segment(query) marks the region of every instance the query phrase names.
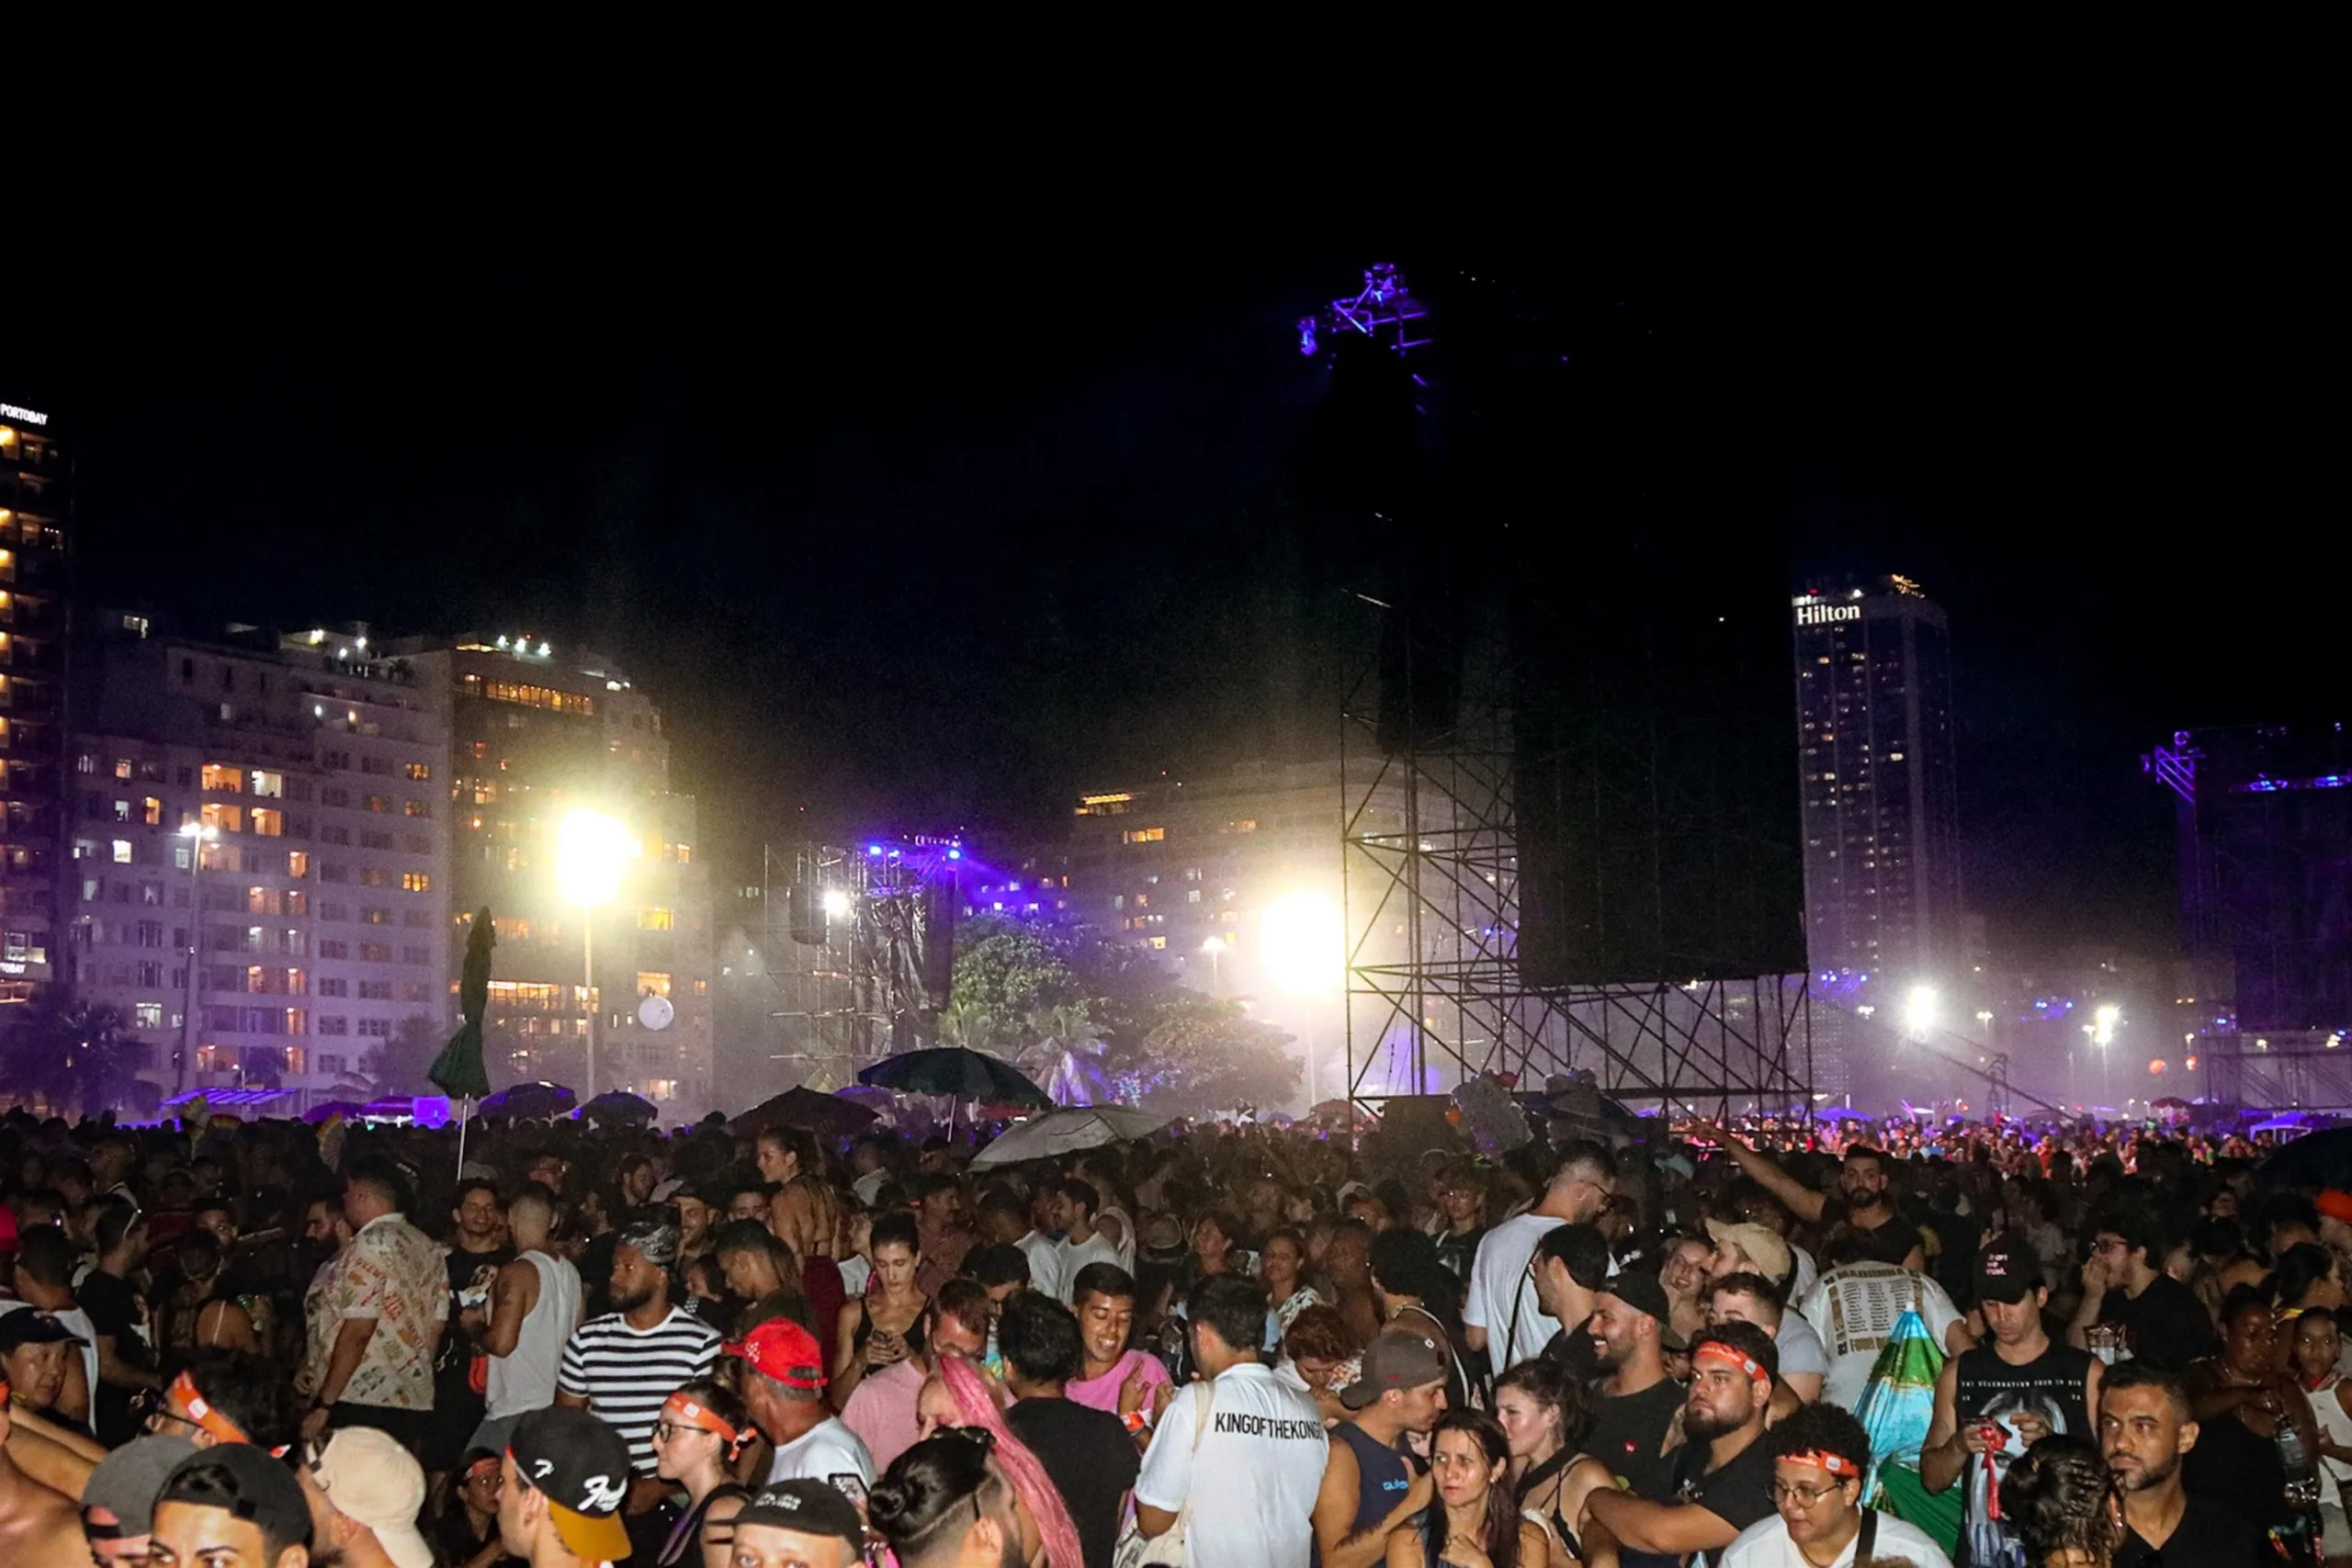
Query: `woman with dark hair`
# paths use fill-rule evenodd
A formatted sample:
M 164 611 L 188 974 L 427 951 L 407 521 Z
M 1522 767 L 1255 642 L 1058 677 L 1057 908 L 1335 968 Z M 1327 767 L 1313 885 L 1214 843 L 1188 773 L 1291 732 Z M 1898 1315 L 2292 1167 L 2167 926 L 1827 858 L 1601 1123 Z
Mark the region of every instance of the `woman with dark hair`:
M 1322 1300 L 1306 1279 L 1306 1246 L 1304 1236 L 1295 1228 L 1286 1225 L 1274 1228 L 1266 1235 L 1260 1252 L 1260 1276 L 1267 1290 L 1277 1321 L 1285 1333 L 1300 1312 Z
M 1017 1495 L 1004 1471 L 993 1461 L 993 1440 L 985 1427 L 946 1429 L 910 1447 L 894 1461 L 869 1492 L 867 1520 L 895 1552 L 901 1568 L 955 1568 L 966 1562 L 997 1563 L 1020 1561 L 1021 1528 L 1017 1517 Z
M 2222 1350 L 2193 1364 L 2185 1377 L 2200 1435 L 2181 1465 L 2183 1484 L 2190 1495 L 2220 1503 L 2258 1528 L 2290 1539 L 2307 1532 L 2316 1543 L 2320 1526 L 2316 1485 L 2305 1492 L 2288 1472 L 2278 1442 L 2282 1428 L 2291 1427 L 2305 1454 L 2317 1456 L 2322 1434 L 2299 1382 L 2279 1371 L 2274 1354 L 2276 1325 L 2269 1305 L 2258 1291 L 2240 1286 L 2223 1303 Z
M 1509 1440 L 1500 1426 L 1483 1411 L 1449 1411 L 1437 1421 L 1430 1437 L 1430 1472 L 1436 1496 L 1411 1530 L 1398 1529 L 1389 1539 L 1385 1559 L 1387 1568 L 1531 1568 L 1548 1562 L 1548 1543 L 1544 1527 L 1519 1513 L 1507 1480 L 1510 1458 Z
M 1590 1424 L 1590 1407 L 1584 1383 L 1565 1375 L 1555 1363 L 1540 1358 L 1512 1365 L 1496 1382 L 1495 1413 L 1510 1448 L 1512 1489 L 1522 1512 L 1543 1523 L 1550 1539 L 1546 1546 L 1554 1562 L 1583 1561 L 1583 1547 L 1574 1529 L 1592 1491 L 1614 1486 L 1614 1477 L 1607 1465 L 1580 1450 Z
M 2291 1323 L 2304 1310 L 2311 1307 L 2341 1308 L 2347 1299 L 2335 1253 L 2318 1243 L 2304 1242 L 2290 1247 L 2277 1260 L 2274 1271 L 2265 1282 L 2278 1325 L 2285 1331 L 2281 1338 L 2291 1341 Z
M 2010 1466 L 1998 1489 L 2001 1511 L 2022 1540 L 2029 1568 L 2108 1568 L 2124 1538 L 2121 1512 L 2111 1474 L 2096 1446 L 2082 1436 L 2056 1435 L 2041 1438 Z
M 184 1280 L 174 1294 L 165 1316 L 165 1348 L 178 1356 L 197 1348 L 224 1348 L 257 1358 L 266 1352 L 249 1313 L 238 1301 L 220 1292 L 224 1264 L 221 1247 L 213 1233 L 199 1226 L 183 1232 L 175 1246 L 175 1262 Z
M 1339 1393 L 1361 1376 L 1363 1348 L 1336 1307 L 1319 1304 L 1299 1312 L 1283 1337 L 1283 1358 L 1276 1371 L 1295 1377 L 1317 1404 L 1328 1427 L 1351 1415 L 1339 1401 Z
M 1187 1290 L 1207 1278 L 1247 1272 L 1253 1263 L 1238 1245 L 1239 1225 L 1227 1211 L 1213 1209 L 1203 1213 L 1193 1224 L 1191 1235 L 1191 1251 L 1186 1267 Z
M 450 1568 L 495 1568 L 496 1564 L 521 1561 L 505 1552 L 499 1531 L 497 1514 L 503 1485 L 500 1454 L 486 1448 L 469 1450 L 459 1461 L 454 1484 L 448 1486 L 427 1533 L 437 1562 Z
M 696 1379 L 679 1386 L 662 1405 L 650 1436 L 660 1478 L 684 1486 L 689 1506 L 669 1534 L 656 1560 L 661 1568 L 729 1568 L 734 1536 L 729 1522 L 750 1494 L 731 1474 L 736 1461 L 756 1433 L 745 1406 L 735 1393 L 712 1381 Z
M 865 1374 L 897 1363 L 922 1348 L 922 1318 L 929 1299 L 916 1288 L 915 1278 L 922 1260 L 920 1233 L 915 1215 L 902 1209 L 877 1215 L 870 1234 L 871 1278 L 865 1294 L 842 1307 L 836 1326 L 831 1396 L 837 1408 L 842 1407 Z

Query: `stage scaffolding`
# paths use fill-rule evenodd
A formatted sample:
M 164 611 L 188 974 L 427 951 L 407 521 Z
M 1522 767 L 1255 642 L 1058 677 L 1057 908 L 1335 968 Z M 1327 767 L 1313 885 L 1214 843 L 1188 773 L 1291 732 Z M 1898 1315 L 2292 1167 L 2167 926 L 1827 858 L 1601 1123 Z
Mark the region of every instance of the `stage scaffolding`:
M 1349 1098 L 1374 1105 L 1392 1096 L 1446 1092 L 1474 1074 L 1513 1073 L 1521 1090 L 1539 1090 L 1547 1077 L 1589 1069 L 1600 1089 L 1637 1109 L 1810 1115 L 1813 1070 L 1808 976 L 1798 975 L 1534 989 L 1521 980 L 1518 964 L 1518 847 L 1512 789 L 1513 749 L 1505 639 L 1497 632 L 1471 637 L 1458 708 L 1450 730 L 1396 725 L 1410 750 L 1385 752 L 1380 744 L 1380 673 L 1376 660 L 1359 677 L 1341 712 L 1342 840 L 1348 958 L 1346 1043 Z
M 765 1012 L 774 1028 L 771 1059 L 791 1064 L 808 1086 L 826 1090 L 853 1084 L 857 1071 L 900 1052 L 934 1043 L 936 1011 L 945 1005 L 945 965 L 925 956 L 932 943 L 952 944 L 955 874 L 947 840 L 921 838 L 878 840 L 868 847 L 807 846 L 794 852 L 764 849 L 761 947 L 769 990 Z M 798 919 L 803 933 L 822 935 L 817 942 L 795 939 L 795 898 L 804 902 Z

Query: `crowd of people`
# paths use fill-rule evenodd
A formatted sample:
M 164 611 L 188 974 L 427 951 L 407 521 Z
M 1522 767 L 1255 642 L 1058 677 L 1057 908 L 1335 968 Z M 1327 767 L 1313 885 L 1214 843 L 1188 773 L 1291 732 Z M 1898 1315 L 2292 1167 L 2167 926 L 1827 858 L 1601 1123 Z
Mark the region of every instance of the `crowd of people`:
M 1495 1157 L 1271 1128 L 1204 1126 L 1045 1162 L 973 1168 L 978 1140 L 872 1134 L 832 1146 L 800 1127 L 592 1130 L 573 1122 L 473 1128 L 459 1166 L 452 1130 L 41 1122 L 18 1111 L 0 1123 L 0 1564 L 154 1563 L 160 1568 L 460 1568 L 611 1562 L 695 1568 L 998 1567 L 1374 1568 L 2219 1568 L 2269 1562 L 2351 1568 L 2352 1388 L 2340 1329 L 2352 1197 L 2261 1188 L 2261 1146 L 2158 1133 L 1974 1127 L 1871 1138 L 1697 1122 L 1608 1144 L 1537 1134 Z

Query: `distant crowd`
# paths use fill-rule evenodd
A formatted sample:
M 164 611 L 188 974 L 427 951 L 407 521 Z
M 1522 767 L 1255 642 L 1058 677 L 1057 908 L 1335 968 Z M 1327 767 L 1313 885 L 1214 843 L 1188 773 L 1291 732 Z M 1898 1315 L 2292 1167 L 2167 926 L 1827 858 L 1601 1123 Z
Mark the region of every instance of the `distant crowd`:
M 973 1166 L 985 1140 L 873 1134 L 836 1145 L 799 1127 L 591 1130 L 572 1122 L 472 1128 L 459 1165 L 454 1129 L 70 1124 L 11 1111 L 0 1132 L 0 1563 L 152 1563 L 163 1568 L 457 1568 L 609 1562 L 729 1568 L 978 1565 L 1585 1568 L 2088 1568 L 2351 1562 L 2352 1394 L 2336 1317 L 2352 1258 L 2352 1196 L 2257 1182 L 2267 1141 L 2134 1129 L 1667 1127 L 1596 1141 L 1545 1132 L 1498 1156 L 1290 1128 L 1202 1126 L 1049 1161 Z

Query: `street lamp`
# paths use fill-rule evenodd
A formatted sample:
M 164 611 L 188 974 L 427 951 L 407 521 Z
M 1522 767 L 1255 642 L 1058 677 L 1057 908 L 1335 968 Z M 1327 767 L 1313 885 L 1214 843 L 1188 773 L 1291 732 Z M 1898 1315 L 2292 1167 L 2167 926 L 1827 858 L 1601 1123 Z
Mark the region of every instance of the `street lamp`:
M 1346 948 L 1343 920 L 1338 909 L 1327 899 L 1306 892 L 1294 892 L 1261 913 L 1261 962 L 1267 975 L 1285 992 L 1309 1000 L 1305 1045 L 1307 1107 L 1316 1104 L 1317 1069 L 1313 1002 L 1344 988 Z
M 198 967 L 200 941 L 201 899 L 199 876 L 203 845 L 220 838 L 219 828 L 196 821 L 187 821 L 177 831 L 187 840 L 190 873 L 190 907 L 188 929 L 187 981 L 181 1047 L 175 1072 L 175 1095 L 185 1092 L 187 1073 L 193 1055 L 198 997 Z
M 632 841 L 617 818 L 590 810 L 575 810 L 563 818 L 559 833 L 556 871 L 559 888 L 566 902 L 578 906 L 582 911 L 583 986 L 588 994 L 590 1024 L 586 1046 L 586 1083 L 583 1101 L 598 1093 L 596 1055 L 601 1022 L 601 1006 L 593 974 L 593 911 L 615 901 Z
M 1203 942 L 1201 951 L 1212 960 L 1212 996 L 1221 988 L 1221 958 L 1228 944 L 1227 938 L 1213 934 Z
M 1912 986 L 1906 996 L 1905 1016 L 1906 1032 L 1916 1038 L 1926 1039 L 1935 1026 L 1938 1015 L 1938 992 L 1933 986 L 1920 984 Z

